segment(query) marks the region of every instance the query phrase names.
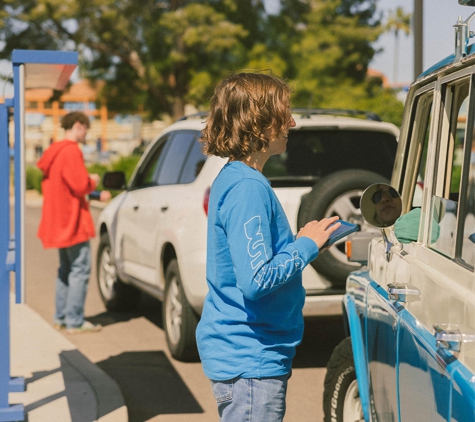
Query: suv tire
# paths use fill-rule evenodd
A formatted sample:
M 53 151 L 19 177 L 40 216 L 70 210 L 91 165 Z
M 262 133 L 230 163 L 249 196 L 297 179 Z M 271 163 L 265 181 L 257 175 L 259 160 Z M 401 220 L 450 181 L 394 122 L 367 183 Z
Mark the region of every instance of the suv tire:
M 340 219 L 364 226 L 364 221 L 360 212 L 360 199 L 363 192 L 369 185 L 380 182 L 389 183 L 386 178 L 374 172 L 358 169 L 338 171 L 319 180 L 308 194 L 303 197 L 298 217 L 298 229 L 310 221 L 338 215 Z M 346 279 L 349 273 L 360 268 L 360 264 L 347 262 L 344 240 L 337 243 L 311 263 L 317 272 L 329 277 L 331 281 L 335 282 L 334 287 L 344 289 Z
M 324 383 L 324 396 L 323 400 L 324 422 L 344 422 L 362 420 L 364 419 L 361 403 L 359 395 L 350 336 L 341 342 L 334 350 L 327 366 L 327 371 Z
M 198 361 L 199 359 L 195 336 L 195 332 L 198 322 L 198 318 L 188 302 L 183 288 L 178 265 L 177 260 L 173 259 L 166 268 L 165 279 L 166 285 L 162 309 L 163 315 L 163 322 L 167 343 L 172 356 L 176 359 L 182 361 L 191 362 Z
M 141 295 L 140 291 L 132 286 L 124 283 L 120 280 L 117 274 L 117 269 L 112 255 L 109 236 L 105 233 L 101 235 L 97 255 L 97 280 L 100 294 L 103 302 L 107 309 L 111 311 L 126 311 L 136 309 L 139 303 Z

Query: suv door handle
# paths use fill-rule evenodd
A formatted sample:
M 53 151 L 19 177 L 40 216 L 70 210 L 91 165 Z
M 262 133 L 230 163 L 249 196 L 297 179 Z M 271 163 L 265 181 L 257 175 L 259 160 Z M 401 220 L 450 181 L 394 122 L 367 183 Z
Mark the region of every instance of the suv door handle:
M 408 284 L 388 284 L 387 288 L 389 299 L 404 303 L 418 301 L 420 300 L 421 294 L 420 290 L 416 286 Z

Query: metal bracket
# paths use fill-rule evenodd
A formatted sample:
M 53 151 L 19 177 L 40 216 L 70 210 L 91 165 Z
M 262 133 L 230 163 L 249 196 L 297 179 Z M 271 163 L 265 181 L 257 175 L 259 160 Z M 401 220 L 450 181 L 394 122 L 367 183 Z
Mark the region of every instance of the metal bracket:
M 387 288 L 389 299 L 392 300 L 403 303 L 419 301 L 421 297 L 421 292 L 416 286 L 408 284 L 388 284 Z
M 433 325 L 437 348 L 444 349 L 453 353 L 455 357 L 458 357 L 462 347 L 462 343 L 475 342 L 475 334 L 465 334 L 460 331 L 460 329 L 452 329 L 444 328 L 444 326 L 448 326 L 448 324 L 438 325 Z

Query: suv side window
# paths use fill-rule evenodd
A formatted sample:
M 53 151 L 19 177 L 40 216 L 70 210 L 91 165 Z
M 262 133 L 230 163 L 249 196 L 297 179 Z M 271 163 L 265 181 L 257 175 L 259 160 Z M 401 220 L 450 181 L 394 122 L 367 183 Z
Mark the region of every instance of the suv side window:
M 177 131 L 168 143 L 165 159 L 160 167 L 157 179 L 158 185 L 183 184 L 193 182 L 200 172 L 206 160 L 206 156 L 202 153 L 199 141 L 199 132 L 193 131 Z
M 156 186 L 155 175 L 157 173 L 161 159 L 164 155 L 163 152 L 170 136 L 168 133 L 157 142 L 155 147 L 145 160 L 134 179 L 132 189 L 138 189 Z
M 179 181 L 182 169 L 192 144 L 195 139 L 195 133 L 191 131 L 176 131 L 174 135 L 168 142 L 165 159 L 162 160 L 156 180 L 158 185 L 168 185 L 177 184 Z
M 199 140 L 198 134 L 195 134 L 193 143 L 186 160 L 180 177 L 180 183 L 184 184 L 193 182 L 199 174 L 205 162 L 207 157 L 202 153 L 202 146 Z

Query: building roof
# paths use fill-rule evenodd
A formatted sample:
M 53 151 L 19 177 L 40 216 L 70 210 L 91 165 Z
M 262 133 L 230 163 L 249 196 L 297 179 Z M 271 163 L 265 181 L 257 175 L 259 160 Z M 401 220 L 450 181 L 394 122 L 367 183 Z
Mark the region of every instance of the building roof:
M 93 102 L 97 100 L 98 93 L 104 84 L 104 81 L 99 81 L 94 84 L 87 80 L 80 80 L 80 81 L 69 86 L 60 97 L 60 101 L 65 102 Z M 29 89 L 25 91 L 25 99 L 28 101 L 49 101 L 53 95 L 53 90 L 49 89 Z

